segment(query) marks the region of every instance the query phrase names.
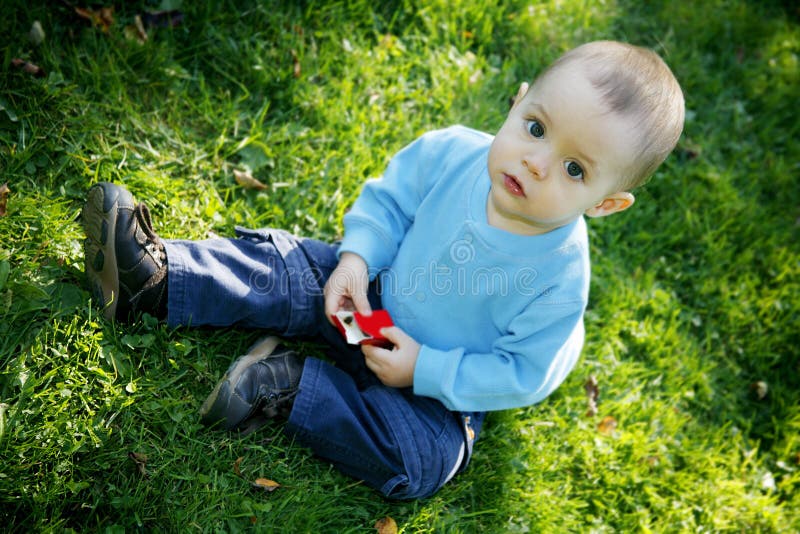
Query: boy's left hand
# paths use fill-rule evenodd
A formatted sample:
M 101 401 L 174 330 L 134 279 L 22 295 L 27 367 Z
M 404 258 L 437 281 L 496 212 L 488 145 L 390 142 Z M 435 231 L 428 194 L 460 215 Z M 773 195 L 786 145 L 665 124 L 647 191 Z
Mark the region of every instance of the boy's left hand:
M 384 348 L 368 345 L 362 345 L 362 350 L 365 356 L 367 366 L 385 385 L 398 388 L 412 386 L 415 366 L 420 348 L 420 344 L 398 327 L 394 326 L 381 329 L 381 334 L 394 344 L 393 349 L 389 350 Z

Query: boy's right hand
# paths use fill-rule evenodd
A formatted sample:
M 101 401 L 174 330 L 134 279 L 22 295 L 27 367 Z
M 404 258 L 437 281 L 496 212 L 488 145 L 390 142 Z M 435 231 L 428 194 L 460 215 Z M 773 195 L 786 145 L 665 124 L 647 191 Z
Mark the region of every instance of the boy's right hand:
M 333 316 L 340 310 L 355 310 L 364 315 L 371 315 L 371 308 L 367 296 L 369 283 L 368 266 L 362 257 L 354 253 L 344 252 L 340 257 L 338 265 L 329 278 L 324 288 L 325 314 L 329 321 L 333 324 Z

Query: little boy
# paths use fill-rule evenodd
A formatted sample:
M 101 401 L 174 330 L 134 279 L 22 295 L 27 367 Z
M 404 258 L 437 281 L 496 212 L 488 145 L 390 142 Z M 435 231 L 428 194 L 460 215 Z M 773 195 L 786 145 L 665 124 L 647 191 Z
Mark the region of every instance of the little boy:
M 369 181 L 344 220 L 345 237 L 339 246 L 298 238 L 280 230 L 237 230 L 238 238 L 200 241 L 161 240 L 153 231 L 148 210 L 121 187 L 102 183 L 91 188 L 82 216 L 86 230 L 86 271 L 97 299 L 104 303 L 106 316 L 123 320 L 144 311 L 177 325 L 243 326 L 264 329 L 279 335 L 324 338 L 336 367 L 313 357 L 303 359 L 270 336 L 232 364 L 201 408 L 202 422 L 243 430 L 262 417 L 285 416 L 287 433 L 341 469 L 391 498 L 419 498 L 433 494 L 467 464 L 486 411 L 524 406 L 539 402 L 559 386 L 576 363 L 584 341 L 583 316 L 589 290 L 589 255 L 584 214 L 594 218 L 624 211 L 635 202 L 630 190 L 644 181 L 675 147 L 683 126 L 683 94 L 669 69 L 655 53 L 626 44 L 605 41 L 586 44 L 563 55 L 530 86 L 522 84 L 505 122 L 495 137 L 461 126 L 425 134 L 394 156 L 381 179 Z M 350 308 L 368 316 L 375 308 L 387 309 L 396 326 L 381 331 L 394 347 L 348 346 L 332 323 L 335 313 Z

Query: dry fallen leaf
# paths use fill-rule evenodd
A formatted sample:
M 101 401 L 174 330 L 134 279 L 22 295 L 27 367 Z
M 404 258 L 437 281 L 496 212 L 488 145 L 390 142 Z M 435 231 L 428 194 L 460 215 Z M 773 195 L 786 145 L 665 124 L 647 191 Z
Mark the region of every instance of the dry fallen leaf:
M 141 38 L 142 42 L 146 42 L 148 40 L 148 36 L 146 32 L 140 15 L 136 15 L 134 18 L 134 24 L 138 34 Z
M 29 41 L 33 44 L 37 46 L 41 44 L 45 39 L 45 33 L 41 24 L 39 20 L 35 20 L 32 25 L 28 35 Z
M 10 190 L 7 183 L 4 183 L 0 188 L 0 216 L 5 216 L 7 212 L 7 200 Z
M 247 189 L 266 190 L 267 186 L 252 176 L 250 173 L 242 171 L 234 170 L 233 172 L 236 182 L 243 187 Z
M 258 478 L 251 484 L 253 488 L 263 490 L 267 492 L 271 492 L 282 486 L 280 484 L 272 480 L 264 478 Z
M 141 44 L 148 42 L 148 35 L 145 29 L 140 15 L 136 15 L 134 18 L 134 24 L 128 25 L 124 28 L 124 35 L 127 39 L 136 41 Z
M 397 43 L 397 37 L 391 34 L 386 33 L 382 38 L 380 42 L 380 46 L 385 48 L 390 49 L 395 47 Z
M 44 70 L 37 65 L 22 59 L 18 58 L 14 58 L 11 62 L 14 67 L 21 68 L 25 72 L 33 75 L 38 77 L 42 77 L 46 74 Z
M 141 475 L 148 476 L 146 466 L 148 459 L 147 455 L 139 453 L 133 452 L 129 452 L 128 455 L 135 463 Z
M 602 420 L 598 425 L 598 431 L 602 433 L 607 435 L 611 435 L 614 431 L 617 428 L 618 424 L 615 418 L 611 416 L 605 416 Z
M 243 457 L 238 457 L 236 461 L 235 460 L 233 468 L 235 474 L 240 477 L 242 476 L 240 469 L 240 465 L 243 460 Z
M 397 534 L 398 530 L 397 524 L 393 518 L 387 516 L 380 519 L 374 524 L 374 528 L 377 530 L 378 534 Z
M 480 69 L 476 69 L 470 76 L 468 80 L 469 85 L 473 85 L 476 83 L 482 78 L 483 74 L 483 73 Z
M 93 25 L 100 27 L 104 33 L 108 33 L 110 26 L 114 24 L 113 7 L 104 7 L 97 9 L 75 7 L 75 12 L 81 17 L 91 21 Z
M 768 384 L 764 381 L 758 381 L 751 384 L 749 389 L 756 394 L 758 400 L 763 400 L 767 396 L 768 390 Z
M 294 78 L 299 78 L 301 75 L 301 67 L 296 51 L 292 49 L 290 52 L 292 56 L 293 62 L 293 74 Z
M 599 388 L 595 375 L 590 375 L 584 385 L 587 397 L 587 406 L 586 417 L 594 417 L 597 413 L 597 402 L 599 395 Z

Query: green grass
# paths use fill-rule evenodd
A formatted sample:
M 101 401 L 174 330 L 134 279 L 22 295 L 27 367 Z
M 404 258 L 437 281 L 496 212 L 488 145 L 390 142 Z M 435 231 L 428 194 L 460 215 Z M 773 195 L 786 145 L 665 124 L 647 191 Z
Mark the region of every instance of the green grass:
M 117 2 L 116 24 L 107 35 L 75 16 L 65 3 L 10 0 L 0 16 L 0 180 L 13 190 L 0 229 L 0 520 L 7 531 L 189 531 L 372 532 L 376 519 L 392 515 L 403 532 L 770 532 L 800 530 L 800 277 L 797 101 L 800 97 L 800 14 L 791 3 L 736 0 L 499 2 L 184 2 L 185 22 L 177 28 L 152 30 L 146 45 L 124 39 L 122 27 L 159 2 Z M 493 132 L 501 125 L 509 96 L 562 51 L 597 37 L 621 39 L 652 47 L 665 57 L 684 87 L 689 112 L 684 136 L 677 150 L 625 214 L 591 222 L 593 279 L 585 353 L 577 369 L 559 390 L 539 406 L 491 414 L 469 469 L 432 498 L 417 502 L 388 502 L 282 436 L 279 423 L 244 438 L 202 429 L 195 410 L 229 363 L 259 335 L 241 330 L 169 329 L 148 318 L 134 326 L 113 325 L 99 318 L 84 285 L 79 211 L 89 185 L 100 180 L 120 181 L 149 204 L 163 237 L 231 236 L 234 225 L 282 227 L 307 236 L 333 240 L 341 230 L 341 217 L 367 177 L 379 174 L 392 153 L 426 130 L 459 123 Z M 233 169 L 248 169 L 271 187 L 265 192 L 246 191 L 234 182 Z M 583 383 L 594 374 L 601 389 L 598 414 L 587 418 Z M 37 79 L 11 66 L 17 56 L 44 67 L 47 77 Z M 272 478 L 285 486 L 270 494 L 250 490 L 248 479 Z M 40 47 L 26 41 L 32 21 L 40 19 L 47 35 Z M 597 430 L 606 415 L 619 422 L 611 436 Z M 128 455 L 147 454 L 146 476 Z M 761 400 L 752 385 L 761 380 L 769 389 Z M 241 479 L 232 467 L 240 456 Z

